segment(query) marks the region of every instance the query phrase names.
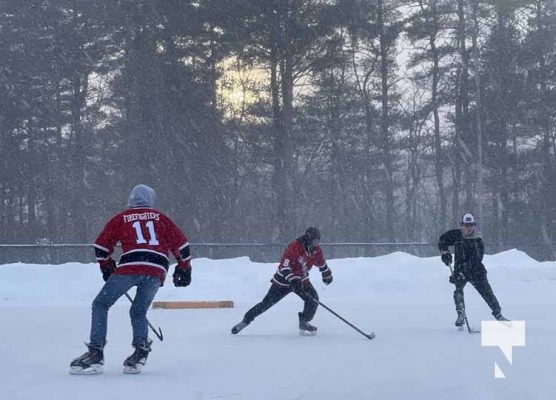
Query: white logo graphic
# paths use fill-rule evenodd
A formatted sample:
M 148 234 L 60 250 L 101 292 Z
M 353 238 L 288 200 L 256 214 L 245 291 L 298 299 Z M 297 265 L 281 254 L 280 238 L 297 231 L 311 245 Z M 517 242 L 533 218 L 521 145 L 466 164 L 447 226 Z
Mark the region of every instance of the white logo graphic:
M 482 346 L 496 346 L 500 348 L 511 365 L 512 363 L 512 346 L 525 346 L 525 321 L 500 322 L 498 321 L 482 321 L 481 328 L 481 342 Z M 495 361 L 495 378 L 505 378 L 505 376 Z

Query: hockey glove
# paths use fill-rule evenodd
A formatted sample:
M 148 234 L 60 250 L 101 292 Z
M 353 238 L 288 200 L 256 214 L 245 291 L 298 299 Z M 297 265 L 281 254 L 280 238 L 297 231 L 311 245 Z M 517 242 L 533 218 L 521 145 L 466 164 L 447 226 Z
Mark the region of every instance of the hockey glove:
M 452 262 L 452 254 L 448 251 L 443 251 L 441 257 L 442 262 L 446 265 L 449 266 Z
M 184 269 L 177 266 L 176 265 L 175 270 L 173 276 L 173 282 L 176 287 L 184 287 L 188 286 L 191 282 L 191 267 Z
M 333 282 L 333 278 L 331 270 L 327 268 L 327 270 L 326 271 L 322 273 L 322 280 L 324 284 L 328 285 Z
M 110 259 L 105 261 L 100 264 L 100 269 L 102 273 L 103 280 L 106 282 L 114 271 L 117 268 L 116 263 L 113 259 Z
M 301 279 L 294 279 L 290 281 L 290 287 L 293 292 L 297 294 L 298 294 L 303 290 L 302 288 L 302 284 Z
M 461 272 L 454 272 L 449 278 L 449 282 L 453 284 L 460 284 L 466 282 L 466 280 L 465 275 Z

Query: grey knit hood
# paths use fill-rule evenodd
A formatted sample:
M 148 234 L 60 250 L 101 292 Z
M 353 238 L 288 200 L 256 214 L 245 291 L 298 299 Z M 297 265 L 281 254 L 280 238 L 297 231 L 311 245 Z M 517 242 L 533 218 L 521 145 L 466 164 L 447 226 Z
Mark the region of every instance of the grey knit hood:
M 143 207 L 147 207 L 152 208 L 154 207 L 156 197 L 154 189 L 150 188 L 150 187 L 143 184 L 139 184 L 133 188 L 129 197 L 128 204 L 129 208 Z

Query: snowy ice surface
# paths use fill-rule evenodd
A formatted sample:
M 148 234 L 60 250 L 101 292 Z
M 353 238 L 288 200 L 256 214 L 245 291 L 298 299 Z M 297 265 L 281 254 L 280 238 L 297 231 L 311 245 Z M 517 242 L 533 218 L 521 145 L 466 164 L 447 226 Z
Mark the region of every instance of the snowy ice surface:
M 484 257 L 490 281 L 507 317 L 526 321 L 526 346 L 513 348 L 513 365 L 509 363 L 498 347 L 481 347 L 481 336 L 456 331 L 454 326 L 453 287 L 448 281 L 448 269 L 436 258 L 419 258 L 401 252 L 379 257 L 328 260 L 335 277 L 331 286 L 324 286 L 317 270 L 312 270 L 311 277 L 322 302 L 365 332 L 375 331 L 377 338 L 372 342 L 320 307 L 313 322 L 320 330 L 315 337 L 298 336 L 297 313 L 302 307 L 302 301 L 292 294 L 262 315 L 235 337 L 229 331 L 248 309 L 265 295 L 277 264 L 255 263 L 246 258 L 220 260 L 198 259 L 193 260 L 193 282 L 189 288 L 174 288 L 169 279 L 155 300 L 235 300 L 234 309 L 151 310 L 148 316 L 153 325 L 163 329 L 165 340 L 161 343 L 156 340 L 143 373 L 135 376 L 122 374 L 122 360 L 131 353 L 131 329 L 128 315 L 129 301 L 123 296 L 110 311 L 104 374 L 96 376 L 73 376 L 68 374 L 69 361 L 84 352 L 89 330 L 90 303 L 103 284 L 96 264 L 33 265 L 12 264 L 0 266 L 0 400 L 40 399 L 119 400 L 165 399 L 230 400 L 435 399 L 466 400 L 499 399 L 554 399 L 556 387 L 556 292 L 556 262 L 539 263 L 516 250 Z M 479 328 L 482 320 L 492 320 L 489 309 L 469 284 L 465 290 L 468 315 L 471 325 Z M 506 374 L 506 379 L 494 379 L 494 362 Z

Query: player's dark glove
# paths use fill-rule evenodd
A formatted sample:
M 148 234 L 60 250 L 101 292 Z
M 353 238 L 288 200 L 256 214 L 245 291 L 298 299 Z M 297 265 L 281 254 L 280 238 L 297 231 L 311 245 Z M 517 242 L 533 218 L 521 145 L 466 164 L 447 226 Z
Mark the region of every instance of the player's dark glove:
M 303 290 L 302 288 L 302 284 L 301 279 L 294 279 L 290 281 L 290 287 L 293 292 L 297 294 L 298 294 Z
M 449 278 L 449 282 L 453 284 L 463 283 L 466 282 L 466 278 L 463 272 L 454 272 Z
M 327 268 L 322 274 L 322 280 L 324 284 L 328 285 L 333 282 L 333 278 L 331 270 Z
M 448 251 L 443 251 L 441 255 L 441 259 L 444 264 L 448 266 L 452 263 L 452 254 Z
M 102 273 L 103 280 L 106 282 L 114 271 L 117 268 L 116 263 L 113 259 L 110 259 L 100 264 L 100 269 Z
M 190 267 L 186 269 L 181 268 L 178 266 L 176 266 L 175 269 L 173 276 L 173 282 L 176 287 L 184 287 L 188 286 L 191 282 L 191 267 Z

